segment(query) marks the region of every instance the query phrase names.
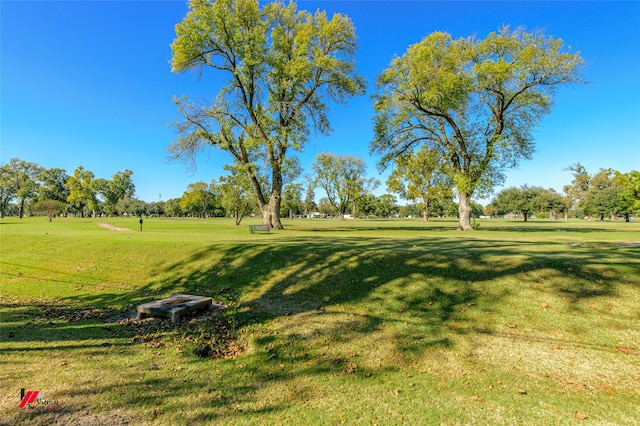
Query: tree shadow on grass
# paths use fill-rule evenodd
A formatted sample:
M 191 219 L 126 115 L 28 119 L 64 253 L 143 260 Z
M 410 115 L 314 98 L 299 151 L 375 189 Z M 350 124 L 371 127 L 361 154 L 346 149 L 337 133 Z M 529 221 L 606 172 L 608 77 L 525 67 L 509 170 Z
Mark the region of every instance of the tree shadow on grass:
M 423 321 L 443 323 L 464 306 L 481 303 L 488 310 L 500 302 L 500 295 L 483 296 L 478 288 L 469 283 L 487 283 L 505 278 L 518 276 L 521 281 L 536 273 L 560 277 L 563 283 L 552 290 L 575 299 L 615 295 L 619 278 L 616 271 L 609 269 L 611 260 L 597 247 L 571 247 L 543 242 L 486 241 L 469 239 L 421 238 L 401 240 L 351 237 L 327 240 L 304 237 L 294 241 L 226 243 L 215 244 L 188 254 L 184 259 L 166 262 L 158 279 L 127 293 L 117 290 L 88 295 L 69 296 L 66 300 L 80 306 L 93 305 L 108 306 L 140 303 L 178 293 L 212 296 L 218 303 L 241 301 L 236 314 L 242 324 L 262 323 L 280 317 L 313 311 L 334 304 L 372 303 L 388 313 L 403 309 L 410 311 Z M 618 248 L 615 253 L 621 265 L 639 264 L 630 248 Z
M 611 263 L 633 267 L 639 264 L 632 249 L 618 249 L 613 258 L 598 248 L 533 242 L 463 240 L 442 238 L 418 238 L 404 240 L 348 237 L 330 239 L 297 238 L 293 241 L 220 243 L 191 252 L 182 259 L 167 261 L 157 279 L 129 293 L 110 291 L 99 295 L 71 296 L 64 301 L 78 306 L 123 304 L 183 293 L 212 296 L 216 302 L 230 303 L 232 307 L 225 315 L 248 330 L 259 326 L 259 333 L 252 338 L 253 352 L 244 356 L 247 362 L 221 361 L 228 375 L 224 383 L 212 383 L 211 379 L 221 377 L 207 372 L 202 377 L 188 376 L 186 380 L 164 372 L 147 372 L 142 382 L 137 382 L 134 373 L 120 385 L 101 388 L 89 385 L 77 389 L 78 394 L 90 395 L 117 392 L 119 403 L 145 408 L 161 405 L 160 411 L 194 411 L 194 421 L 230 421 L 246 414 L 264 415 L 281 410 L 287 403 L 285 396 L 257 407 L 260 392 L 266 385 L 291 386 L 295 390 L 289 398 L 312 398 L 315 391 L 307 389 L 295 379 L 306 376 L 362 380 L 395 369 L 433 348 L 455 348 L 455 336 L 474 330 L 474 315 L 494 310 L 509 296 L 548 278 L 560 283 L 545 290 L 574 303 L 594 298 L 615 296 L 621 283 L 639 284 L 637 275 L 625 278 Z M 373 353 L 350 355 L 347 349 L 352 342 Z M 497 293 L 491 283 L 514 278 L 513 289 L 502 283 Z M 197 398 L 187 399 L 190 392 L 206 394 L 208 407 Z M 387 353 L 388 358 L 377 367 L 372 358 L 383 357 L 371 348 Z M 205 366 L 209 362 L 192 356 L 184 361 Z M 497 332 L 488 326 L 481 333 Z

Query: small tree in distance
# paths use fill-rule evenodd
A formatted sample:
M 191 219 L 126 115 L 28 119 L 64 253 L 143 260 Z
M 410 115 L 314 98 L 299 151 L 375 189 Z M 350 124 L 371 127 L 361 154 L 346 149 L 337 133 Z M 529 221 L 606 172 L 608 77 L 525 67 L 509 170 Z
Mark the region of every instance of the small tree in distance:
M 328 203 L 332 206 L 342 221 L 348 208 L 361 197 L 373 191 L 380 183 L 373 178 L 366 179 L 366 164 L 362 159 L 351 156 L 336 155 L 329 153 L 322 153 L 317 155 L 315 162 L 311 164 L 315 174 L 316 184 L 326 192 Z
M 32 208 L 33 211 L 39 213 L 43 213 L 47 215 L 50 223 L 54 217 L 63 212 L 65 208 L 65 204 L 57 200 L 44 200 L 36 203 Z
M 389 191 L 396 193 L 406 200 L 422 202 L 422 216 L 424 221 L 428 221 L 430 214 L 430 208 L 434 200 L 452 199 L 453 195 L 451 180 L 447 171 L 447 165 L 439 151 L 422 146 L 415 154 L 409 153 L 400 156 L 395 159 L 395 167 L 386 183 Z
M 250 213 L 255 202 L 249 197 L 250 185 L 245 173 L 243 173 L 241 165 L 236 164 L 234 165 L 225 165 L 224 169 L 230 173 L 219 178 L 220 183 L 221 201 L 222 206 L 230 216 L 234 217 L 236 225 L 240 225 L 243 218 Z

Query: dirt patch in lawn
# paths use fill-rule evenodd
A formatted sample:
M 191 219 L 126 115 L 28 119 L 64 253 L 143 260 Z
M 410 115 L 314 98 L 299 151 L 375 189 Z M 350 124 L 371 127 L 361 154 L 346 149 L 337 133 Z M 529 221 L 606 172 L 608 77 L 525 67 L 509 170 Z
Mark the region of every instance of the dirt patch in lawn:
M 97 225 L 101 227 L 102 228 L 114 231 L 131 231 L 131 229 L 127 228 L 122 228 L 116 227 L 112 225 L 105 223 L 98 223 Z
M 618 243 L 618 246 L 621 247 L 640 247 L 640 241 L 635 241 L 637 242 L 626 242 Z

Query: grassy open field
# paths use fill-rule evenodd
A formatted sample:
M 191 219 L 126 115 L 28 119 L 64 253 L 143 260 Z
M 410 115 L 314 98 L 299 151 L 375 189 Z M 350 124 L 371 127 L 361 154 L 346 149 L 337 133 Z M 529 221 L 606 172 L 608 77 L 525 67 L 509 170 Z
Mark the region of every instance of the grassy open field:
M 290 425 L 430 425 L 505 424 L 509 425 L 640 424 L 640 223 L 617 222 L 483 220 L 477 232 L 455 232 L 456 221 L 362 220 L 284 220 L 286 230 L 249 235 L 245 222 L 237 228 L 231 220 L 145 219 L 142 233 L 136 218 L 75 219 L 0 219 L 0 424 L 25 424 Z M 201 315 L 177 325 L 158 320 L 105 322 L 109 318 L 135 309 L 135 305 L 178 293 L 205 295 L 229 306 L 219 316 Z M 20 389 L 39 390 L 50 403 L 19 409 Z M 123 229 L 115 231 L 99 226 L 101 222 Z

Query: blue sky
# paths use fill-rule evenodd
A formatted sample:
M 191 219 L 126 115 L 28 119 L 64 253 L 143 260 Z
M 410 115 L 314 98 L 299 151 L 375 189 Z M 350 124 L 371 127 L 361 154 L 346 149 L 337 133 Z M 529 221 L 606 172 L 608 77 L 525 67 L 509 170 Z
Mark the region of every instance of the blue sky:
M 174 27 L 187 13 L 186 1 L 4 1 L 0 2 L 1 45 L 0 162 L 5 163 L 14 156 L 49 168 L 62 167 L 70 174 L 80 165 L 105 179 L 124 169 L 132 169 L 137 197 L 149 202 L 181 196 L 189 183 L 216 179 L 223 174 L 222 165 L 231 160 L 224 151 L 215 151 L 201 156 L 195 174 L 182 163 L 168 163 L 166 150 L 176 134 L 168 124 L 179 118 L 171 97 L 183 95 L 211 97 L 222 74 L 208 73 L 199 81 L 194 73 L 174 74 L 170 72 L 171 44 L 175 35 Z M 536 148 L 533 158 L 508 173 L 505 187 L 527 184 L 560 190 L 573 178 L 565 167 L 580 161 L 592 174 L 600 168 L 611 168 L 624 172 L 640 168 L 640 2 L 540 2 L 501 1 L 497 2 L 363 1 L 298 1 L 298 8 L 346 13 L 354 22 L 359 39 L 358 68 L 369 84 L 367 95 L 352 99 L 346 106 L 332 105 L 328 116 L 334 130 L 330 137 L 313 136 L 300 156 L 305 172 L 309 173 L 315 156 L 322 151 L 360 156 L 368 163 L 369 175 L 385 179 L 376 169 L 376 159 L 369 156 L 368 146 L 372 136 L 372 93 L 376 77 L 392 59 L 433 31 L 449 31 L 455 38 L 475 35 L 480 38 L 506 24 L 544 30 L 581 52 L 586 64 L 583 77 L 591 84 L 561 89 L 552 114 L 544 118 L 535 132 Z M 377 192 L 385 192 L 384 184 Z

